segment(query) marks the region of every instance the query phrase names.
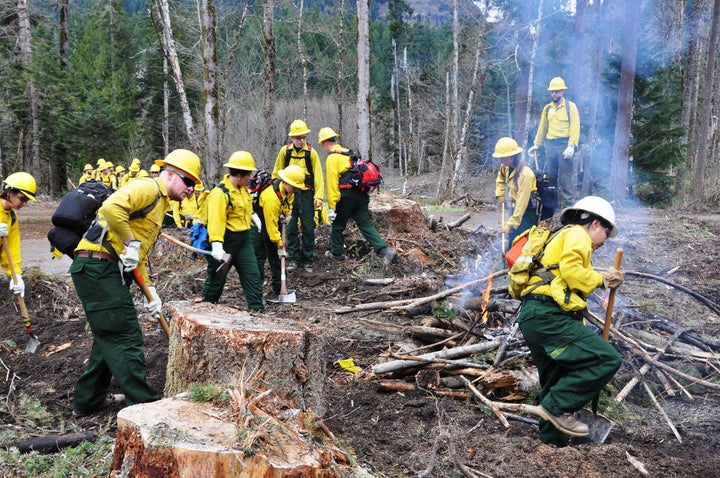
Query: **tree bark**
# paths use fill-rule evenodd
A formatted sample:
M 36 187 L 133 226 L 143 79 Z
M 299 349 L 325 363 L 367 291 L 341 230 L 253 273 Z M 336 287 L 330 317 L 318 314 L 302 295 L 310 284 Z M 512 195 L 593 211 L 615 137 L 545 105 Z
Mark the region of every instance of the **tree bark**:
M 273 158 L 273 153 L 277 148 L 277 143 L 275 125 L 275 97 L 276 87 L 275 82 L 276 68 L 275 64 L 276 54 L 276 47 L 274 33 L 274 0 L 263 0 L 263 37 L 264 59 L 263 80 L 264 78 L 264 94 L 263 117 L 265 124 L 266 137 L 269 143 L 263 155 L 263 158 Z
M 369 0 L 356 0 L 357 12 L 358 37 L 357 48 L 357 68 L 358 78 L 357 111 L 358 148 L 362 157 L 371 158 L 370 148 L 371 142 L 371 129 L 370 110 L 371 106 L 370 87 L 370 67 L 369 63 L 370 55 L 370 33 Z
M 610 193 L 619 199 L 626 197 L 628 163 L 629 161 L 629 144 L 631 128 L 635 73 L 639 27 L 640 1 L 635 1 L 625 2 L 625 25 L 624 32 L 625 36 L 622 57 L 614 139 L 613 152 L 609 184 Z
M 205 153 L 203 163 L 206 169 L 207 178 L 217 178 L 222 162 L 220 156 L 218 133 L 219 115 L 218 86 L 218 70 L 216 44 L 216 10 L 214 0 L 203 0 L 202 7 L 202 22 L 201 29 L 203 68 L 203 86 L 205 103 L 204 108 L 205 118 Z

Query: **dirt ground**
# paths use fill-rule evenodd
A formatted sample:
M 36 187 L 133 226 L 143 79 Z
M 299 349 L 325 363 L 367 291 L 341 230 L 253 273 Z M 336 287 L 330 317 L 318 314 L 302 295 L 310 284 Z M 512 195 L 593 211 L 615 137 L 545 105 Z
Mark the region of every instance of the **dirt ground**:
M 444 289 L 447 275 L 467 280 L 496 264 L 499 214 L 495 205 L 474 204 L 473 219 L 458 229 L 432 231 L 424 224 L 417 234 L 381 230 L 400 256 L 387 270 L 373 258 L 364 243 L 349 236 L 355 259 L 342 266 L 328 263 L 322 253 L 328 249 L 328 226 L 318 228 L 318 257 L 313 274 L 300 270 L 289 275 L 290 287 L 297 290 L 297 305 L 268 305 L 267 314 L 293 318 L 326 336 L 326 423 L 345 448 L 353 451 L 359 463 L 377 477 L 529 476 L 536 477 L 712 477 L 720 471 L 720 405 L 717 392 L 694 385 L 691 389 L 693 400 L 678 392 L 673 398 L 658 391 L 659 400 L 683 439 L 680 443 L 639 386 L 626 400 L 627 410 L 604 444 L 582 444 L 560 449 L 541 444 L 534 426 L 513 421 L 507 429 L 473 399 L 462 400 L 433 395 L 432 391 L 380 393 L 375 379 L 367 372 L 391 347 L 409 339 L 368 327 L 368 321 L 400 326 L 415 324 L 421 318 L 377 311 L 335 314 L 337 307 L 365 302 L 427 296 Z M 25 353 L 26 333 L 7 286 L 0 287 L 0 357 L 5 374 L 0 381 L 0 427 L 16 429 L 24 410 L 18 398 L 23 394 L 38 400 L 56 418 L 21 430 L 28 436 L 83 430 L 114 436 L 116 407 L 84 419 L 70 418 L 70 402 L 77 377 L 84 371 L 92 342 L 79 301 L 66 272 L 69 260 L 51 262 L 45 235 L 54 203 L 34 204 L 20 213 L 25 263 L 34 266 L 26 270 L 27 305 L 43 346 L 34 354 Z M 688 288 L 715 302 L 719 302 L 720 216 L 618 207 L 620 235 L 596 253 L 594 262 L 597 267 L 611 266 L 615 246 L 624 248 L 624 269 L 656 275 Z M 718 337 L 720 318 L 694 298 L 658 281 L 629 277 L 618 293 L 616 310 L 644 309 L 673 318 L 678 327 L 690 327 L 703 337 Z M 204 261 L 192 261 L 179 248 L 161 240 L 156 246 L 152 270 L 164 301 L 189 300 L 199 294 L 204 280 Z M 168 342 L 159 325 L 144 313 L 139 314 L 145 333 L 148 381 L 159 390 L 164 386 Z M 245 308 L 236 274 L 232 272 L 221 302 Z M 618 391 L 641 363 L 624 363 L 612 384 Z M 719 383 L 717 359 L 698 368 L 705 379 Z M 337 360 L 351 358 L 366 372 L 352 376 L 338 367 Z M 364 278 L 395 277 L 397 282 L 386 286 L 365 285 Z M 17 469 L 0 468 L 4 476 L 30 476 Z M 444 214 L 447 223 L 463 213 Z M 171 232 L 184 240 L 184 232 Z

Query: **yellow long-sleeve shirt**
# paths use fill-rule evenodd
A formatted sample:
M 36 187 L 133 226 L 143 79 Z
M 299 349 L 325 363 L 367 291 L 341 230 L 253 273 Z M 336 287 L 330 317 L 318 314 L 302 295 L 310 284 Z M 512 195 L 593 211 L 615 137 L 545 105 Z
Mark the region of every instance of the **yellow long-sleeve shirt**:
M 92 173 L 84 173 L 80 178 L 78 182 L 78 185 L 90 180 L 94 179 L 94 174 Z
M 579 143 L 580 129 L 580 119 L 577 107 L 574 103 L 563 98 L 557 106 L 551 102 L 543 108 L 537 133 L 533 143 L 539 146 L 543 144 L 546 139 L 555 139 L 568 138 L 568 144 L 577 147 Z
M 350 156 L 338 153 L 341 151 L 344 152 L 350 151 L 346 148 L 344 148 L 339 144 L 335 144 L 326 159 L 328 208 L 334 210 L 341 197 L 339 185 L 340 178 L 342 174 L 351 168 Z
M 282 237 L 278 225 L 280 216 L 284 215 L 288 216 L 291 215 L 294 198 L 294 194 L 288 194 L 285 190 L 281 183 L 277 193 L 274 185 L 266 187 L 260 194 L 258 201 L 258 206 L 262 209 L 265 226 L 269 239 L 279 246 L 282 244 Z M 279 191 L 280 197 L 277 196 Z
M 506 224 L 515 229 L 519 226 L 526 211 L 532 194 L 537 191 L 536 178 L 533 170 L 524 164 L 518 172 L 518 168 L 511 168 L 501 165 L 496 181 L 496 197 L 504 196 L 504 192 L 506 187 L 508 188 L 510 197 L 513 203 L 513 212 Z
M 221 182 L 227 189 L 230 195 L 229 201 L 226 193 L 219 187 L 214 188 L 207 197 L 208 219 L 207 225 L 209 242 L 224 242 L 225 231 L 238 232 L 249 230 L 251 225 L 252 205 L 252 197 L 245 186 L 237 190 L 230 182 L 230 177 L 227 173 Z
M 117 255 L 125 251 L 124 241 L 128 241 L 133 237 L 141 243 L 139 251 L 139 269 L 147 284 L 152 284 L 146 270 L 148 252 L 161 232 L 164 215 L 169 205 L 169 200 L 163 180 L 147 178 L 134 181 L 121 188 L 106 199 L 98 211 L 98 223 L 108 228 L 106 237 Z M 83 237 L 75 251 L 83 250 L 98 251 L 113 254 L 101 244 L 93 243 Z M 154 202 L 158 198 L 154 207 L 143 217 L 131 219 L 130 215 L 135 212 L 141 211 Z
M 6 223 L 8 230 L 7 240 L 10 253 L 15 271 L 18 275 L 22 275 L 21 262 L 21 242 L 19 226 L 19 222 L 16 214 L 13 209 L 6 210 L 0 206 L 0 222 Z M 0 263 L 7 277 L 12 276 L 4 249 L 0 255 Z
M 586 229 L 580 225 L 573 225 L 560 231 L 558 235 L 548 243 L 541 261 L 543 267 L 556 264 L 560 267 L 552 272 L 563 278 L 572 292 L 579 295 L 584 300 L 597 288 L 602 286 L 603 282 L 602 275 L 592 267 L 592 241 Z M 533 294 L 552 296 L 549 284 L 540 286 L 532 291 Z M 532 276 L 528 282 L 528 286 L 523 292 L 529 290 L 533 284 L 542 280 L 536 276 Z
M 316 150 L 306 143 L 301 150 L 296 150 L 291 142 L 281 148 L 277 156 L 272 173 L 272 179 L 279 178 L 278 172 L 285 167 L 286 154 L 288 149 L 291 151 L 291 157 L 288 165 L 298 165 L 304 170 L 306 175 L 310 174 L 306 166 L 305 156 L 308 149 L 310 152 L 310 161 L 313 171 L 314 193 L 313 198 L 323 200 L 325 192 L 325 184 L 322 166 L 319 156 Z

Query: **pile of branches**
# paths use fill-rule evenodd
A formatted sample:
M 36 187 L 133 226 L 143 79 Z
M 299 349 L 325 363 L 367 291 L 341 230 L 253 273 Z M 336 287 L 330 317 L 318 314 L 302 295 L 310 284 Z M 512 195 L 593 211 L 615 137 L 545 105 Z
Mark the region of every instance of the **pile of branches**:
M 335 310 L 340 314 L 364 310 L 386 310 L 412 317 L 425 316 L 444 299 L 444 306 L 455 313 L 453 318 L 422 318 L 417 325 L 395 325 L 359 319 L 365 326 L 412 340 L 397 342 L 380 363 L 371 368 L 382 391 L 428 390 L 437 395 L 444 395 L 465 399 L 471 394 L 478 396 L 478 390 L 504 401 L 524 400 L 536 384 L 537 374 L 525 343 L 514 322 L 521 302 L 509 298 L 505 287 L 492 288 L 493 281 L 506 275 L 507 271 L 503 270 L 426 297 L 360 304 Z M 639 383 L 678 439 L 682 441 L 676 428 L 657 400 L 657 392 L 670 397 L 680 394 L 691 400 L 695 398 L 688 388 L 700 386 L 712 390 L 720 390 L 717 377 L 720 372 L 720 342 L 679 324 L 683 321 L 648 312 L 627 303 L 616 307 L 612 320 L 610 340 L 623 356 L 624 364 L 631 372 L 628 381 L 614 399 L 621 403 Z M 599 291 L 591 295 L 585 317 L 589 324 L 602 331 L 606 318 L 606 291 Z M 637 272 L 626 271 L 626 277 L 659 281 L 693 297 L 716 314 L 720 315 L 720 306 L 696 292 L 662 278 Z M 672 365 L 682 362 L 682 370 Z

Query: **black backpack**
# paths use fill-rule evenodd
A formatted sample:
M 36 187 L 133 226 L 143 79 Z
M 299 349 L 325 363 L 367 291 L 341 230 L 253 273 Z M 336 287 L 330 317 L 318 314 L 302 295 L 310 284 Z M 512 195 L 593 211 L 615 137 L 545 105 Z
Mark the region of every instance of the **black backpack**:
M 536 172 L 536 182 L 538 205 L 538 219 L 543 220 L 548 219 L 554 215 L 558 208 L 558 197 L 556 183 L 545 173 Z
M 100 181 L 94 180 L 88 180 L 64 196 L 51 218 L 54 227 L 47 233 L 47 237 L 53 248 L 72 258 L 74 250 L 77 246 L 82 236 L 90 226 L 95 218 L 96 212 L 104 201 L 114 192 Z
M 304 182 L 305 186 L 310 190 L 314 190 L 314 177 L 312 165 L 311 156 L 312 146 L 308 143 L 306 143 L 308 149 L 304 149 L 304 155 L 306 170 L 310 173 L 306 175 Z M 294 148 L 294 144 L 291 142 L 286 145 L 286 152 L 284 166 L 286 169 L 290 163 L 292 152 Z

